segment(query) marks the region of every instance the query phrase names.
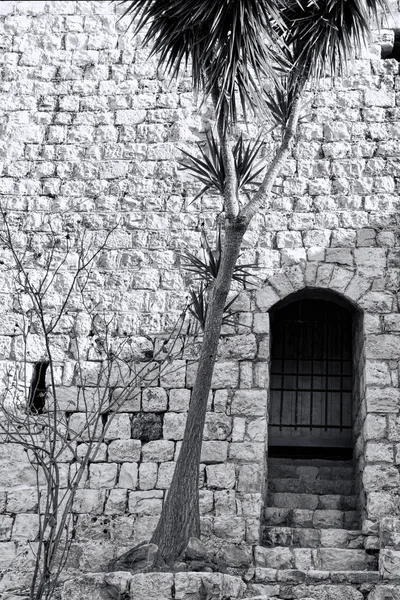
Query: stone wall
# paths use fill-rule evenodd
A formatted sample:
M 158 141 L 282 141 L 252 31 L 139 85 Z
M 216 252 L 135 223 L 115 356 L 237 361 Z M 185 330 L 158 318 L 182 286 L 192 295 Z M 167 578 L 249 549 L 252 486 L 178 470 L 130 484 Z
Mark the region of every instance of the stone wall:
M 237 325 L 225 327 L 215 371 L 206 422 L 201 471 L 202 534 L 216 549 L 225 543 L 242 545 L 248 551 L 259 542 L 260 516 L 264 499 L 268 393 L 269 309 L 281 299 L 302 288 L 336 291 L 357 307 L 364 317 L 357 344 L 359 382 L 356 453 L 358 458 L 364 532 L 377 540 L 379 522 L 383 517 L 400 514 L 400 395 L 398 387 L 400 351 L 399 293 L 400 289 L 399 180 L 400 99 L 397 61 L 380 59 L 380 36 L 375 36 L 376 43 L 354 62 L 343 77 L 307 93 L 312 106 L 300 127 L 297 142 L 276 183 L 275 190 L 245 236 L 241 261 L 257 263 L 257 282 L 241 293 L 235 303 Z M 221 202 L 211 195 L 192 201 L 199 188 L 178 166 L 179 148 L 192 148 L 213 115 L 205 105 L 197 111 L 187 77 L 170 85 L 154 63 L 118 19 L 119 8 L 104 1 L 62 1 L 0 2 L 2 81 L 1 85 L 0 194 L 19 249 L 34 240 L 38 247 L 51 227 L 61 237 L 80 223 L 96 238 L 115 225 L 107 250 L 98 258 L 93 292 L 104 313 L 116 316 L 119 328 L 136 339 L 169 331 L 185 302 L 188 279 L 181 268 L 179 254 L 182 250 L 199 251 L 201 224 L 213 231 Z M 109 559 L 148 537 L 157 520 L 178 453 L 196 367 L 193 355 L 182 357 L 171 372 L 144 386 L 119 412 L 96 459 L 79 489 L 73 509 L 77 519 L 70 568 L 101 569 Z M 0 448 L 0 567 L 4 573 L 0 591 L 19 586 L 21 573 L 32 558 L 31 549 L 37 530 L 35 483 L 24 455 L 5 443 Z M 21 316 L 13 302 L 9 255 L 5 252 L 1 272 L 1 373 L 11 364 L 24 362 L 14 324 Z M 61 331 L 58 344 L 57 385 L 75 395 L 70 342 Z M 31 364 L 43 357 L 39 339 L 31 336 L 28 359 Z M 90 369 L 93 355 L 84 342 L 89 332 L 81 330 L 87 365 Z M 68 410 L 68 418 L 78 420 L 84 416 L 77 404 Z M 61 304 L 64 287 L 60 284 L 53 306 Z M 67 459 L 63 469 L 66 484 L 71 466 Z M 273 151 L 276 139 L 266 142 L 266 153 Z M 150 422 L 150 435 L 143 435 L 144 421 Z M 385 542 L 390 552 L 399 553 L 394 544 Z

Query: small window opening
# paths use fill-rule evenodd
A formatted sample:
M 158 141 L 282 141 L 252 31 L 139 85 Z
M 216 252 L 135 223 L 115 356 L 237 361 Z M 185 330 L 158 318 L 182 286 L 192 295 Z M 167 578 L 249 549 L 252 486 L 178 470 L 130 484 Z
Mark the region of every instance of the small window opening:
M 385 43 L 382 44 L 381 51 L 381 59 L 394 59 L 400 62 L 400 30 L 398 31 L 394 31 L 394 42 L 392 38 Z
M 44 360 L 35 363 L 29 391 L 28 405 L 31 413 L 36 414 L 42 414 L 45 406 L 46 388 L 46 372 L 50 361 Z

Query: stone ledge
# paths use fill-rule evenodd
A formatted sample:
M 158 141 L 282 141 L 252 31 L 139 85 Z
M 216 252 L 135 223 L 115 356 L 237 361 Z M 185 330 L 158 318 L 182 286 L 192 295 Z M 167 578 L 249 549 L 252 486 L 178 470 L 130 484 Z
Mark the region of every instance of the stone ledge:
M 234 600 L 243 598 L 247 587 L 240 577 L 219 573 L 194 572 L 182 573 L 174 573 L 162 572 L 133 574 L 119 571 L 121 572 L 88 574 L 68 581 L 63 585 L 62 600 L 81 600 L 85 598 L 92 600 L 120 600 L 124 599 L 139 600 L 198 600 L 208 598 L 215 600 L 223 600 L 227 598 Z

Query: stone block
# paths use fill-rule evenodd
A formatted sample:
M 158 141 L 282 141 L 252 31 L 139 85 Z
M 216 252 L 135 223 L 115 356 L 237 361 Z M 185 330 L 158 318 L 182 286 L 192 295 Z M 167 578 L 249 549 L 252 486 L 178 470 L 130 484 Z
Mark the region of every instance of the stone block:
M 265 444 L 258 442 L 232 442 L 229 447 L 229 458 L 235 461 L 254 462 L 262 462 L 264 454 Z
M 388 415 L 388 439 L 391 441 L 400 442 L 400 416 L 394 415 Z
M 127 490 L 123 489 L 111 489 L 108 496 L 105 508 L 104 513 L 110 515 L 117 515 L 126 513 L 127 501 Z
M 206 416 L 203 439 L 207 441 L 210 440 L 226 440 L 230 436 L 232 429 L 232 418 L 225 415 L 221 413 L 216 413 L 208 412 Z
M 247 587 L 241 579 L 242 578 L 220 573 L 189 572 L 187 573 L 175 573 L 175 600 L 181 600 L 194 599 L 202 596 L 219 600 L 226 598 L 242 598 Z
M 139 440 L 129 439 L 125 439 L 121 440 L 115 440 L 110 443 L 108 447 L 108 458 L 110 461 L 119 463 L 126 462 L 137 462 L 140 460 L 141 452 L 141 443 Z
M 102 514 L 105 498 L 105 490 L 89 489 L 78 489 L 76 492 L 73 504 L 73 512 L 78 513 L 84 513 L 98 515 Z
M 213 532 L 215 536 L 224 540 L 224 541 L 238 544 L 243 542 L 245 538 L 245 523 L 243 517 L 235 517 L 231 515 L 222 515 L 214 518 L 213 527 Z
M 216 362 L 214 368 L 211 386 L 212 389 L 221 389 L 233 387 L 237 387 L 239 380 L 239 367 L 237 362 Z M 193 363 L 187 366 L 187 385 L 191 388 L 194 384 L 197 370 L 197 363 Z
M 116 487 L 124 489 L 135 489 L 137 485 L 138 477 L 138 467 L 137 463 L 131 462 L 125 462 L 121 464 L 121 465 L 117 482 Z
M 173 598 L 172 593 L 172 588 L 174 581 L 174 575 L 171 573 L 140 573 L 132 576 L 130 583 L 130 596 L 131 600 L 169 600 Z
M 389 548 L 385 548 L 380 551 L 379 558 L 379 569 L 381 576 L 385 579 L 398 579 L 400 576 L 400 550 L 396 550 Z
M 256 305 L 259 310 L 263 311 L 267 311 L 282 298 L 278 294 L 272 287 L 269 286 L 265 288 L 256 291 Z
M 378 415 L 372 414 L 367 414 L 363 426 L 363 433 L 365 441 L 370 440 L 378 440 L 382 439 L 386 437 L 387 424 L 385 416 Z
M 400 600 L 400 588 L 397 584 L 393 585 L 385 585 L 379 584 L 370 592 L 368 596 L 368 600 Z
M 156 487 L 158 471 L 158 463 L 147 462 L 145 463 L 141 463 L 139 467 L 139 486 L 140 490 L 150 490 Z
M 388 363 L 383 361 L 366 360 L 365 370 L 366 384 L 369 386 L 386 387 L 391 385 L 391 380 L 390 371 Z
M 174 361 L 162 367 L 160 375 L 160 381 L 162 386 L 166 388 L 185 388 L 186 370 L 186 360 L 174 360 Z
M 191 393 L 190 390 L 182 388 L 175 389 L 171 389 L 169 393 L 169 410 L 176 412 L 186 412 L 189 407 Z
M 143 445 L 142 450 L 142 460 L 145 462 L 164 462 L 173 460 L 174 455 L 175 445 L 173 441 L 165 440 L 159 440 L 155 441 L 151 441 Z
M 274 548 L 265 548 L 261 546 L 255 546 L 254 553 L 255 563 L 256 567 L 267 567 L 271 569 L 290 569 L 294 568 L 294 556 L 292 550 L 289 548 L 280 547 Z
M 367 412 L 385 413 L 396 413 L 400 408 L 400 390 L 392 387 L 382 388 L 375 388 L 369 387 L 367 390 L 366 394 Z
M 366 358 L 393 360 L 400 360 L 400 346 L 398 336 L 391 334 L 382 334 L 380 335 L 371 335 L 366 338 L 365 350 Z
M 144 122 L 146 115 L 146 110 L 140 110 L 137 109 L 133 110 L 117 110 L 116 113 L 116 122 L 115 120 L 116 125 L 127 125 L 129 126 Z
M 393 295 L 389 293 L 377 291 L 370 291 L 365 294 L 359 301 L 359 305 L 363 310 L 367 312 L 378 313 L 388 313 L 392 311 L 394 299 Z
M 228 453 L 228 449 L 229 443 L 226 441 L 203 441 L 202 447 L 201 458 L 201 463 L 213 463 L 226 462 Z
M 379 526 L 379 531 L 380 543 L 382 548 L 390 547 L 396 550 L 400 550 L 400 518 L 391 516 L 389 517 L 385 517 L 380 521 Z
M 159 412 L 166 411 L 167 409 L 168 400 L 166 391 L 162 388 L 156 387 L 151 387 L 143 390 L 142 395 L 142 410 L 145 412 Z
M 7 515 L 0 515 L 0 542 L 4 542 L 9 541 L 11 537 L 11 533 L 13 525 L 13 519 L 11 516 Z M 36 516 L 36 520 L 37 522 L 37 518 Z
M 38 504 L 38 497 L 36 488 L 28 488 L 24 489 L 9 489 L 7 495 L 7 512 L 12 513 L 25 513 L 37 510 Z M 5 506 L 4 506 L 0 512 L 2 512 L 5 510 Z
M 246 432 L 246 439 L 255 442 L 265 442 L 267 430 L 267 423 L 265 418 L 256 418 L 251 420 L 247 423 Z
M 95 463 L 90 465 L 89 487 L 99 489 L 106 488 L 110 489 L 114 488 L 116 482 L 117 476 L 117 464 L 99 463 Z
M 139 412 L 141 409 L 141 392 L 140 388 L 115 388 L 112 393 L 112 399 L 110 402 L 113 409 L 119 411 L 128 413 L 133 412 Z
M 169 412 L 164 415 L 163 430 L 163 438 L 171 440 L 182 440 L 184 435 L 185 428 L 187 415 L 184 413 L 179 413 Z
M 144 443 L 145 443 L 162 439 L 162 417 L 160 414 L 148 413 L 140 413 L 142 414 L 133 415 L 132 422 L 132 437 L 139 440 Z
M 129 512 L 136 515 L 145 515 L 150 516 L 160 514 L 162 506 L 163 491 L 159 490 L 153 490 L 151 491 L 135 491 L 129 492 L 129 498 L 128 502 Z
M 236 482 L 235 473 L 235 465 L 232 463 L 226 463 L 224 464 L 219 464 L 209 465 L 206 467 L 207 477 L 207 483 L 208 487 L 212 488 L 223 489 L 230 489 L 234 487 Z
M 259 463 L 249 463 L 241 466 L 239 470 L 238 487 L 238 491 L 249 493 L 256 492 L 260 492 L 263 482 L 264 472 L 263 465 Z
M 231 407 L 231 414 L 236 415 L 242 415 L 247 417 L 252 416 L 263 416 L 266 414 L 267 396 L 265 390 L 259 390 L 254 389 L 250 390 L 236 390 L 233 396 Z
M 393 514 L 395 507 L 393 497 L 391 492 L 371 492 L 367 494 L 366 509 L 369 519 L 374 520 L 379 520 L 385 516 Z
M 160 464 L 158 470 L 157 484 L 156 485 L 157 489 L 169 489 L 171 483 L 175 468 L 176 462 L 171 461 L 169 462 L 165 462 Z
M 117 413 L 112 415 L 112 419 L 106 431 L 105 435 L 105 439 L 109 440 L 120 439 L 126 440 L 130 440 L 131 436 L 131 426 L 130 415 L 127 413 Z
M 254 359 L 257 351 L 257 346 L 255 336 L 251 333 L 246 335 L 238 335 L 222 337 L 218 347 L 218 356 L 225 360 L 234 359 L 238 359 L 242 360 L 247 359 Z
M 393 444 L 386 443 L 383 441 L 381 442 L 367 442 L 365 450 L 365 458 L 366 462 L 379 462 L 394 463 L 394 451 Z
M 393 314 L 385 315 L 383 319 L 384 323 L 384 330 L 388 332 L 400 332 L 400 314 L 395 313 Z

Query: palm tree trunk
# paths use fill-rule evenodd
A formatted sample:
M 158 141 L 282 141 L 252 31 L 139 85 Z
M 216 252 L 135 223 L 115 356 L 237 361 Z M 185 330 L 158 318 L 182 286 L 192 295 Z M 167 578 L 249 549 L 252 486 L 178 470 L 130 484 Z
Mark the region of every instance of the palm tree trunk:
M 211 300 L 208 307 L 203 341 L 198 366 L 197 374 L 191 397 L 184 438 L 169 491 L 158 524 L 151 541 L 159 546 L 159 556 L 168 562 L 174 561 L 184 550 L 191 536 L 200 537 L 199 499 L 198 482 L 202 442 L 207 403 L 220 335 L 225 305 L 236 263 L 239 255 L 242 239 L 247 227 L 234 220 L 227 225 L 221 265 L 214 286 Z

